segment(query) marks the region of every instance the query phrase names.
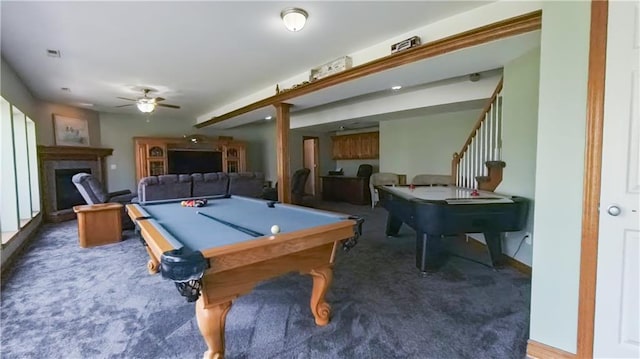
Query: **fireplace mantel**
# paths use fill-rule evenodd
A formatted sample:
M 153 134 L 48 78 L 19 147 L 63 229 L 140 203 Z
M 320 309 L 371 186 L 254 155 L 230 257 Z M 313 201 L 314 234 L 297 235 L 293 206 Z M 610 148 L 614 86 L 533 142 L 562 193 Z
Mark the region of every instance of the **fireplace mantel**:
M 111 155 L 114 149 L 110 148 L 84 147 L 76 146 L 48 146 L 38 145 L 37 148 L 40 161 L 51 160 L 98 160 L 101 158 Z
M 41 189 L 45 219 L 56 222 L 75 218 L 75 214 L 71 208 L 57 208 L 56 199 L 56 188 L 55 173 L 57 169 L 90 168 L 93 175 L 106 185 L 105 176 L 105 157 L 112 155 L 114 149 L 108 148 L 69 146 L 48 146 L 38 145 L 37 149 L 39 161 L 41 181 Z

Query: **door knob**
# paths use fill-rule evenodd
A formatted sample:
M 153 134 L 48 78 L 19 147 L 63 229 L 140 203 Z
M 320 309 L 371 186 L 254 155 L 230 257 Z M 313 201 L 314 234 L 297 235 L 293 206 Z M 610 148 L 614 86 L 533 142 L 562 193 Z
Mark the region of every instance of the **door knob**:
M 607 213 L 611 215 L 612 216 L 617 216 L 621 213 L 621 209 L 619 207 L 615 205 L 612 205 L 607 208 Z

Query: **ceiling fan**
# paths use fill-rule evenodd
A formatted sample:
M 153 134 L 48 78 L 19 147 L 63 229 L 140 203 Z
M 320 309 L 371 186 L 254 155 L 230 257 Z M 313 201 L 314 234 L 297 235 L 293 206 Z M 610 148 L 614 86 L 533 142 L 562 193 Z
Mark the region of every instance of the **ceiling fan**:
M 144 96 L 137 99 L 132 99 L 121 97 L 116 98 L 130 101 L 134 101 L 136 106 L 141 112 L 145 113 L 149 113 L 154 111 L 157 106 L 161 107 L 165 107 L 179 109 L 180 106 L 168 104 L 160 103 L 160 102 L 166 100 L 161 97 L 148 97 L 149 92 L 154 90 L 146 88 L 143 91 Z M 126 104 L 124 105 L 120 105 L 115 107 L 122 107 L 131 106 L 135 104 Z

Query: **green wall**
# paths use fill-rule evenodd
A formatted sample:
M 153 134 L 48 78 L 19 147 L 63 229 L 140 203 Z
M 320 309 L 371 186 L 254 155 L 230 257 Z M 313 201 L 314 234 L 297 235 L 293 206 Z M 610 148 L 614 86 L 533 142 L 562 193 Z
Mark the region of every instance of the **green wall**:
M 136 190 L 137 186 L 135 178 L 135 158 L 133 137 L 141 136 L 148 137 L 179 137 L 190 134 L 198 133 L 210 136 L 231 136 L 235 139 L 247 142 L 247 171 L 255 171 L 264 172 L 267 179 L 275 176 L 275 133 L 271 135 L 271 130 L 275 128 L 271 123 L 260 123 L 252 125 L 243 126 L 236 129 L 223 130 L 207 129 L 196 131 L 191 121 L 168 117 L 151 117 L 147 123 L 147 117 L 140 115 L 129 115 L 105 113 L 100 113 L 100 129 L 102 146 L 114 149 L 113 155 L 107 158 L 107 173 L 108 187 L 110 191 L 125 189 Z M 116 165 L 116 169 L 111 169 L 112 165 Z
M 476 110 L 470 110 L 442 113 L 419 117 L 389 120 L 380 122 L 380 157 L 379 162 L 380 172 L 388 172 L 406 174 L 409 183 L 416 174 L 451 174 L 451 160 L 453 153 L 459 151 L 481 112 L 481 107 Z
M 580 279 L 581 223 L 585 141 L 586 95 L 590 21 L 590 2 L 572 1 L 568 2 L 544 2 L 542 24 L 537 142 L 535 192 L 536 205 L 535 212 L 531 306 L 530 339 L 573 353 L 576 351 L 579 277 Z
M 535 243 L 533 230 L 534 218 L 534 207 L 538 112 L 539 71 L 540 61 L 540 50 L 539 48 L 520 57 L 504 66 L 503 99 L 503 130 L 502 157 L 506 164 L 503 174 L 503 180 L 496 190 L 496 192 L 524 197 L 530 201 L 529 216 L 526 227 L 521 232 L 512 232 L 506 233 L 503 243 L 503 252 L 530 266 L 532 262 L 532 244 Z M 523 241 L 524 237 L 529 232 L 531 242 Z

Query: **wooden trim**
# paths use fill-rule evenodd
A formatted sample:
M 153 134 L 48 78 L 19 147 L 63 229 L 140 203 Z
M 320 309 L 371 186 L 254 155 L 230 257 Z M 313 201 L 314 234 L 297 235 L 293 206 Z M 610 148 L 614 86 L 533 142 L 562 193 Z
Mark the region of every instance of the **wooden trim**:
M 289 141 L 290 119 L 289 112 L 291 105 L 286 103 L 279 103 L 275 105 L 276 110 L 276 142 L 277 146 L 276 151 L 277 157 L 278 201 L 282 203 L 291 203 L 291 188 L 289 172 L 290 168 L 289 153 Z
M 270 105 L 274 105 L 307 94 L 326 88 L 410 63 L 496 40 L 541 29 L 542 10 L 538 10 L 533 12 L 497 22 L 424 44 L 414 48 L 379 58 L 336 74 L 295 88 L 289 91 L 283 92 L 221 115 L 195 125 L 196 128 L 203 128 Z
M 586 136 L 585 171 L 583 189 L 582 235 L 581 243 L 577 345 L 577 357 L 593 357 L 593 351 L 597 257 L 599 222 L 599 204 L 601 188 L 601 175 L 605 85 L 608 10 L 608 0 L 597 0 L 591 2 L 591 17 L 589 67 L 587 90 Z
M 550 358 L 557 359 L 572 359 L 581 357 L 574 354 L 564 351 L 560 349 L 537 342 L 533 340 L 528 340 L 527 351 L 527 358 L 534 359 Z

